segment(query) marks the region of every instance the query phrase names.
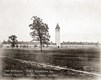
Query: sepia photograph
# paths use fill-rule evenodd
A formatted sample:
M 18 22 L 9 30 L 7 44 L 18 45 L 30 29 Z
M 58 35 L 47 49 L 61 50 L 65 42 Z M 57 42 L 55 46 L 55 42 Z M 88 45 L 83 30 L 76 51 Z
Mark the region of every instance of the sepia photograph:
M 101 1 L 99 0 L 0 0 L 0 80 L 101 80 Z

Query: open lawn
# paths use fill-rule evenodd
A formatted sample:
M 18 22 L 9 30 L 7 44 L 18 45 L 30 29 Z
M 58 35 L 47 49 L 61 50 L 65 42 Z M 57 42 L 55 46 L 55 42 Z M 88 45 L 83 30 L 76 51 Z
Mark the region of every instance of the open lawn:
M 88 72 L 90 73 L 99 74 L 100 72 L 100 53 L 99 49 L 59 49 L 45 50 L 41 52 L 39 50 L 35 50 L 19 49 L 4 49 L 1 51 L 2 55 L 2 76 L 5 77 L 24 77 L 41 78 L 50 78 L 54 79 L 55 78 L 78 78 L 82 79 L 87 78 L 84 80 L 86 80 L 90 78 L 92 79 L 96 77 L 97 76 L 84 73 L 80 72 L 77 72 L 80 71 Z M 73 69 L 73 70 L 69 70 L 69 69 Z M 77 71 L 75 71 L 75 70 L 79 70 Z

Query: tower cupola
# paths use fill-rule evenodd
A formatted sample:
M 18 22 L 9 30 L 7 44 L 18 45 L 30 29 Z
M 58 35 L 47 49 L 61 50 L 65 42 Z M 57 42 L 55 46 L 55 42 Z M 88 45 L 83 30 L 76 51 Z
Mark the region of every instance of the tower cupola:
M 60 29 L 59 24 L 58 26 L 58 22 L 55 29 Z

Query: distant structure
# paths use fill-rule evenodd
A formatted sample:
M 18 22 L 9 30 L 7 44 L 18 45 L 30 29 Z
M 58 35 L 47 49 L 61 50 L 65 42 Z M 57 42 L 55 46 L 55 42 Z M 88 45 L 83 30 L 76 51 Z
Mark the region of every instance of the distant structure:
M 57 23 L 55 30 L 55 42 L 57 47 L 59 48 L 60 46 L 60 28 L 58 24 Z
M 55 43 L 51 41 L 50 44 L 46 45 L 43 45 L 43 47 L 47 47 L 60 48 L 64 48 L 68 49 L 66 48 L 71 49 L 76 49 L 80 48 L 83 49 L 94 48 L 98 48 L 99 46 L 100 45 L 101 45 L 99 42 L 77 42 L 73 41 L 75 42 L 65 41 L 67 42 L 64 41 L 60 43 L 60 28 L 58 24 L 57 23 L 55 30 Z M 40 47 L 40 44 L 36 37 L 31 41 L 30 42 L 26 41 L 18 41 L 18 44 L 17 42 L 16 48 L 31 48 Z M 6 48 L 10 48 L 11 46 L 9 42 L 4 40 L 1 44 L 0 42 L 0 47 L 3 48 L 1 47 Z

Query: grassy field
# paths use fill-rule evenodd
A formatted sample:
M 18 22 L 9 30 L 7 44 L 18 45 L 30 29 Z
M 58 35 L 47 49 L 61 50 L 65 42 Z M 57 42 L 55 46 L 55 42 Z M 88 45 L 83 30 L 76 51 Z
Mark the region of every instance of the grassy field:
M 60 49 L 50 50 L 45 50 L 42 52 L 38 51 L 40 50 L 35 50 L 19 49 L 5 49 L 1 51 L 2 55 L 3 67 L 2 73 L 3 71 L 2 75 L 5 77 L 25 77 L 42 78 L 46 78 L 44 77 L 51 78 L 82 78 L 82 79 L 89 77 L 87 78 L 91 78 L 96 77 L 92 75 L 82 74 L 78 72 L 74 72 L 66 70 L 55 70 L 51 68 L 49 68 L 39 67 L 30 63 L 31 62 L 42 63 L 48 65 L 58 66 L 73 69 L 83 71 L 91 72 L 95 73 L 99 73 L 100 71 L 99 72 L 100 64 L 99 66 L 100 60 L 100 53 L 98 49 L 68 49 L 64 49 L 58 50 Z M 30 61 L 29 63 L 27 62 L 26 63 L 22 61 Z M 86 80 L 88 79 L 84 79 Z

